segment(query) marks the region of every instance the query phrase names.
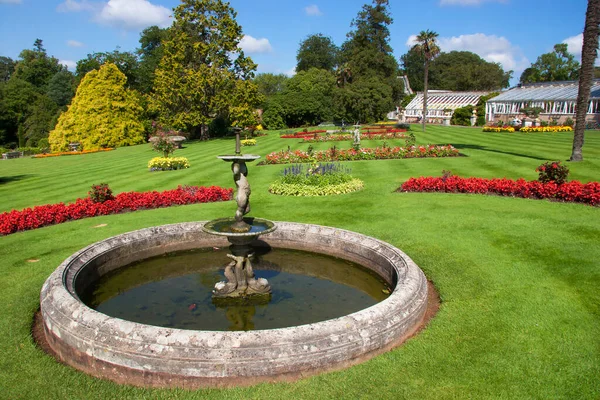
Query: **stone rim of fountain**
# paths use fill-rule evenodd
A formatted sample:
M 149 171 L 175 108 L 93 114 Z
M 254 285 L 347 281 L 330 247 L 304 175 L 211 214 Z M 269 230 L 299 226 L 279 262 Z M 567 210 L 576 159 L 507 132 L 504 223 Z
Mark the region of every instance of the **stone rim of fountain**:
M 230 386 L 232 381 L 238 384 L 277 380 L 291 376 L 300 377 L 350 365 L 386 351 L 414 332 L 423 319 L 427 305 L 427 281 L 423 273 L 406 254 L 388 243 L 354 232 L 322 226 L 287 222 L 276 222 L 278 229 L 261 237 L 273 247 L 281 247 L 333 255 L 356 262 L 376 272 L 395 289 L 387 299 L 373 306 L 336 319 L 285 328 L 244 332 L 196 331 L 150 326 L 107 316 L 84 305 L 78 298 L 77 286 L 134 260 L 180 250 L 226 244 L 226 238 L 202 232 L 204 221 L 160 226 L 127 233 L 90 245 L 65 260 L 46 281 L 41 292 L 41 310 L 45 334 L 49 345 L 61 360 L 85 372 L 121 383 L 158 387 L 173 386 L 191 388 L 205 386 Z

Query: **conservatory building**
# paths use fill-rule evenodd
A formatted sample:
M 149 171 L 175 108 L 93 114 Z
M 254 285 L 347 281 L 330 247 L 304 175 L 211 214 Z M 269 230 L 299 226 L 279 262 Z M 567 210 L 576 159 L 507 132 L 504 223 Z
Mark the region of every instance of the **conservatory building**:
M 449 124 L 450 119 L 455 110 L 464 107 L 471 105 L 476 106 L 481 96 L 486 96 L 489 92 L 466 92 L 435 90 L 428 90 L 427 94 L 427 119 L 429 122 Z M 423 93 L 419 92 L 416 96 L 406 107 L 403 113 L 403 116 L 406 122 L 415 122 L 421 120 L 423 113 Z
M 524 117 L 524 113 L 520 111 L 525 108 L 538 108 L 542 110 L 539 115 L 540 120 L 548 121 L 563 122 L 568 118 L 575 119 L 575 112 L 578 90 L 578 81 L 562 81 L 527 84 L 519 86 L 502 93 L 486 102 L 486 121 L 493 122 L 501 120 L 505 122 Z M 600 79 L 595 79 L 592 84 L 587 119 L 597 121 L 600 117 Z

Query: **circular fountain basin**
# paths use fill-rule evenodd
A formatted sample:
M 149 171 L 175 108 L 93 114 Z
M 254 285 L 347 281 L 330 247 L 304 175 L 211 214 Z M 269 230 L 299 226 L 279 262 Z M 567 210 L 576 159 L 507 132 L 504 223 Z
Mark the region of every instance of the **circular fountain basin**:
M 335 319 L 284 328 L 247 331 L 203 331 L 168 328 L 142 324 L 105 315 L 86 306 L 78 295 L 105 274 L 137 261 L 172 252 L 210 247 L 228 246 L 227 238 L 203 232 L 204 221 L 153 227 L 113 237 L 84 248 L 64 261 L 44 284 L 41 294 L 41 310 L 46 338 L 51 349 L 62 361 L 95 376 L 108 378 L 120 383 L 154 386 L 174 386 L 190 388 L 202 386 L 223 386 L 301 376 L 347 366 L 380 353 L 396 345 L 416 330 L 423 318 L 427 307 L 427 282 L 423 273 L 405 253 L 387 243 L 353 232 L 322 226 L 284 222 L 276 222 L 278 229 L 261 237 L 270 247 L 315 252 L 333 256 L 357 263 L 379 275 L 393 290 L 389 297 L 373 306 Z

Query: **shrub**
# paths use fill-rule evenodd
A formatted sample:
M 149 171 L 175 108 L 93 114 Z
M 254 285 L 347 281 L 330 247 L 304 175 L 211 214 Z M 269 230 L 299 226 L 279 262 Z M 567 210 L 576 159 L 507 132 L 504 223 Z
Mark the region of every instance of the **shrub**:
M 101 183 L 97 185 L 92 185 L 91 189 L 88 193 L 89 197 L 93 203 L 103 203 L 108 200 L 113 200 L 114 198 L 112 191 L 109 186 L 105 183 Z
M 257 143 L 256 139 L 243 139 L 245 140 L 241 140 L 240 142 L 242 146 L 255 146 Z
M 470 120 L 473 112 L 473 108 L 472 104 L 467 106 L 455 109 L 450 121 L 451 125 L 471 126 L 471 122 Z
M 362 181 L 351 176 L 350 169 L 339 164 L 330 163 L 320 164 L 314 163 L 305 170 L 302 164 L 293 165 L 283 170 L 280 178 L 270 186 L 269 191 L 275 194 L 297 196 L 321 196 L 335 194 L 347 193 L 361 189 L 363 185 Z
M 565 120 L 564 125 L 567 126 L 573 127 L 574 125 L 575 124 L 573 119 L 569 117 Z
M 210 137 L 221 137 L 226 136 L 229 132 L 229 121 L 225 117 L 219 116 L 211 121 L 208 126 L 208 132 Z
M 162 157 L 155 157 L 148 162 L 148 167 L 151 172 L 158 171 L 185 169 L 190 167 L 189 163 L 187 158 L 181 157 L 174 157 L 170 158 Z
M 159 124 L 153 123 L 154 133 L 151 139 L 151 143 L 153 150 L 163 154 L 164 157 L 167 158 L 175 151 L 177 147 L 171 139 L 172 136 L 178 136 L 182 134 L 178 131 L 171 129 L 165 128 Z
M 562 184 L 566 182 L 569 172 L 568 166 L 562 165 L 560 161 L 556 161 L 550 162 L 550 161 L 543 164 L 536 168 L 536 172 L 538 172 L 539 176 L 538 180 L 544 183 L 553 182 L 557 184 Z

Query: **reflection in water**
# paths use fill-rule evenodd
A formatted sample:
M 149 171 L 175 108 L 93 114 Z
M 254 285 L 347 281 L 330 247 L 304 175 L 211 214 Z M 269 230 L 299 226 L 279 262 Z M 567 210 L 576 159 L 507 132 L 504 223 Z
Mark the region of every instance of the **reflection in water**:
M 224 255 L 228 250 L 201 249 L 148 259 L 120 269 L 104 276 L 91 288 L 80 296 L 85 303 L 101 312 L 111 316 L 151 325 L 185 329 L 222 331 L 237 330 L 271 329 L 317 322 L 349 314 L 370 306 L 386 298 L 387 285 L 377 276 L 357 265 L 343 260 L 319 254 L 281 249 L 258 253 L 253 262 L 256 276 L 268 279 L 273 288 L 272 294 L 253 303 L 213 301 L 211 293 L 215 283 L 223 279 Z

